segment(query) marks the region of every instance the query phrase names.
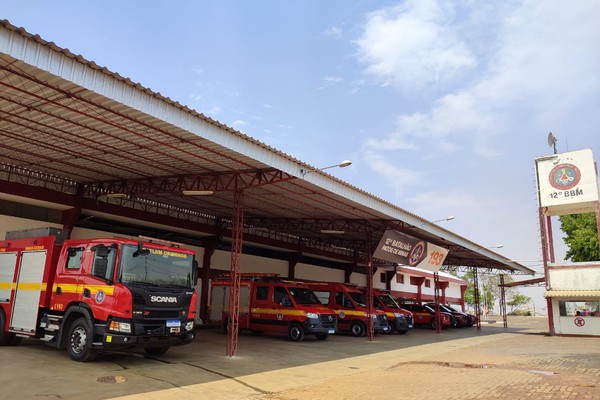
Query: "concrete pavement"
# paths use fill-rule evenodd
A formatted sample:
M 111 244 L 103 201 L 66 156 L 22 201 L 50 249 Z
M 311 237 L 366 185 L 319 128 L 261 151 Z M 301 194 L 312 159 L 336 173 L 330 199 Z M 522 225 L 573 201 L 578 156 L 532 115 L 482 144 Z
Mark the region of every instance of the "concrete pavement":
M 445 330 L 439 335 L 428 329 L 415 329 L 406 335 L 378 336 L 372 344 L 365 339 L 339 335 L 325 341 L 307 340 L 301 343 L 293 343 L 282 337 L 255 337 L 248 334 L 240 335 L 238 356 L 231 358 L 225 356 L 225 336 L 215 330 L 200 329 L 198 341 L 192 345 L 176 348 L 161 357 L 145 358 L 140 355 L 103 355 L 94 363 L 74 363 L 62 352 L 33 342 L 14 348 L 0 348 L 0 397 L 30 399 L 34 398 L 147 400 L 190 399 L 258 399 L 265 400 L 389 398 L 438 399 L 600 399 L 600 338 L 552 337 L 546 336 L 547 322 L 546 318 L 518 317 L 509 319 L 509 328 L 503 328 L 501 323 L 482 326 L 481 333 L 472 328 Z

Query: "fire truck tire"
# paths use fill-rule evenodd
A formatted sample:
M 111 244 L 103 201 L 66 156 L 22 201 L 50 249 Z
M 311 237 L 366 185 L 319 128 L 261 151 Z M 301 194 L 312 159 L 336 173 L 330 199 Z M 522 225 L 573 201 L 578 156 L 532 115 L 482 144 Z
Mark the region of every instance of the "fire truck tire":
M 146 348 L 144 350 L 147 355 L 152 356 L 157 356 L 165 354 L 170 348 L 170 346 L 166 346 L 162 347 L 158 347 Z
M 329 335 L 328 333 L 323 333 L 319 334 L 315 334 L 316 338 L 319 340 L 324 340 L 328 339 Z
M 365 335 L 366 331 L 365 325 L 360 321 L 353 321 L 350 326 L 350 331 L 352 336 L 356 337 L 360 337 Z
M 436 321 L 435 317 L 434 319 L 433 317 L 430 322 L 430 327 L 435 330 L 437 326 Z
M 289 325 L 288 330 L 288 335 L 291 341 L 297 342 L 301 342 L 304 338 L 305 334 L 303 328 L 301 324 L 294 322 Z
M 72 360 L 82 362 L 92 361 L 98 352 L 92 347 L 93 343 L 92 331 L 86 318 L 82 317 L 75 320 L 70 326 L 67 349 L 69 355 Z
M 17 336 L 13 333 L 11 333 L 4 331 L 4 326 L 5 328 L 6 321 L 4 313 L 0 309 L 0 346 L 12 346 L 17 345 L 21 342 L 22 338 Z

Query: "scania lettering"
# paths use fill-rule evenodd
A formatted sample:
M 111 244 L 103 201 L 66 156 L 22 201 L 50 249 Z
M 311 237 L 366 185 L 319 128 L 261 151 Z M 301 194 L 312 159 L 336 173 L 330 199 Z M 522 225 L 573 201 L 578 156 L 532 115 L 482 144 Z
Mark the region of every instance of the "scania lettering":
M 194 251 L 156 243 L 151 240 L 138 241 L 120 238 L 65 240 L 66 232 L 52 228 L 8 232 L 4 241 L 0 241 L 0 345 L 16 345 L 24 338 L 37 338 L 54 347 L 67 350 L 70 357 L 76 361 L 91 361 L 99 351 L 125 351 L 142 348 L 149 355 L 163 355 L 171 346 L 187 344 L 195 339 L 194 323 L 196 295 L 194 288 L 195 278 Z

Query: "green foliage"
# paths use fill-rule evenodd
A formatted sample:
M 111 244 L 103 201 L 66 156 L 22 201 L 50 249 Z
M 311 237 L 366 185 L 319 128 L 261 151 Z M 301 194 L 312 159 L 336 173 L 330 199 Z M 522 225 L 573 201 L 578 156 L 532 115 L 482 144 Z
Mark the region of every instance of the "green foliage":
M 567 235 L 563 239 L 569 248 L 566 254 L 565 258 L 574 262 L 595 261 L 600 260 L 600 247 L 598 241 L 598 236 L 596 222 L 596 217 L 595 213 L 583 213 L 581 214 L 564 215 L 559 217 L 561 224 L 561 230 Z
M 531 297 L 526 296 L 517 292 L 513 294 L 511 298 L 506 304 L 511 307 L 510 314 L 511 312 L 511 314 L 521 306 L 527 304 L 531 302 Z

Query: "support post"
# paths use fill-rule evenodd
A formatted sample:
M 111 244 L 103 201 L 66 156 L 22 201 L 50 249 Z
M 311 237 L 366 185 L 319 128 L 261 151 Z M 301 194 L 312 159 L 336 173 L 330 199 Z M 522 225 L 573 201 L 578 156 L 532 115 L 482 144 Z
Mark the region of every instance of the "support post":
M 237 351 L 239 324 L 240 285 L 241 281 L 240 262 L 242 251 L 243 217 L 243 190 L 236 190 L 234 193 L 234 211 L 232 233 L 231 264 L 230 266 L 231 286 L 229 303 L 230 307 L 229 313 L 228 330 L 227 355 L 231 357 L 235 356 Z
M 478 279 L 478 271 L 476 267 L 473 267 L 473 274 L 474 294 L 475 310 L 476 314 L 477 324 L 477 332 L 481 331 L 481 316 L 480 301 L 480 297 Z
M 208 310 L 208 298 L 210 283 L 211 258 L 217 246 L 218 241 L 218 237 L 212 237 L 212 238 L 203 240 L 203 244 L 204 250 L 201 274 L 200 311 L 200 317 L 206 324 L 210 318 Z
M 367 232 L 366 237 L 366 259 L 367 269 L 366 273 L 367 285 L 366 302 L 367 300 L 367 333 L 368 341 L 370 342 L 374 341 L 374 335 L 373 312 L 373 270 L 372 257 L 371 240 L 371 236 L 370 232 Z
M 504 328 L 507 328 L 507 321 L 506 300 L 506 293 L 504 284 L 505 282 L 504 278 L 504 274 L 500 274 L 499 278 L 500 280 L 500 309 L 503 320 L 503 324 Z
M 543 213 L 542 208 L 537 209 L 539 213 L 540 235 L 541 242 L 542 248 L 542 257 L 545 279 L 545 289 L 548 290 L 550 289 L 549 275 L 548 268 L 549 248 L 548 241 L 548 234 L 546 220 Z M 548 318 L 549 334 L 550 336 L 554 335 L 554 327 L 553 320 L 552 303 L 551 298 L 546 298 Z
M 436 333 L 439 334 L 441 333 L 441 317 L 439 300 L 439 289 L 440 291 L 439 284 L 440 284 L 439 279 L 439 274 L 438 272 L 434 272 L 434 295 L 435 309 L 436 329 Z

